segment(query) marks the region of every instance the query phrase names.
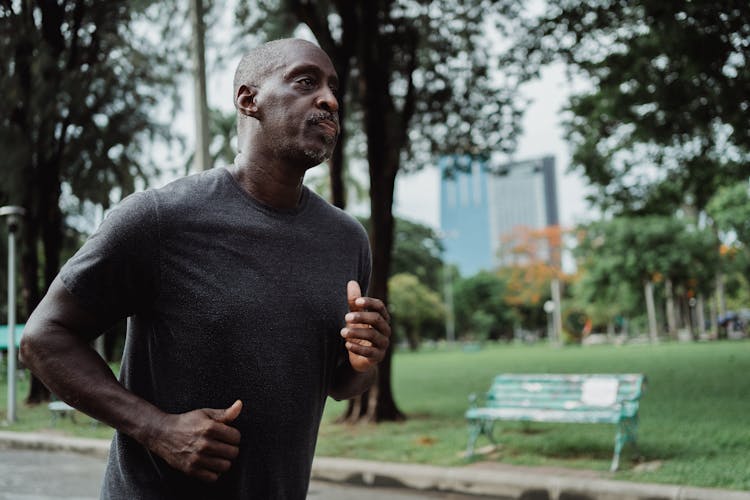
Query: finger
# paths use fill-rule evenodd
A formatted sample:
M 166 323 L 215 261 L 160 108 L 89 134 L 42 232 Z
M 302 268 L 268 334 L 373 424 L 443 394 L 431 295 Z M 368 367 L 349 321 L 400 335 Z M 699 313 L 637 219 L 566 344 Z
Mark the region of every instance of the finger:
M 355 343 L 361 346 L 375 346 L 384 350 L 388 347 L 389 341 L 387 337 L 376 330 L 372 328 L 353 328 L 347 327 L 342 330 L 341 335 L 349 342 Z M 362 340 L 367 341 L 367 343 L 361 343 Z
M 229 460 L 233 460 L 239 455 L 239 447 L 237 446 L 218 441 L 210 440 L 204 447 L 202 451 L 206 455 Z
M 205 482 L 214 482 L 218 479 L 219 475 L 217 472 L 210 471 L 205 469 L 199 469 L 188 472 L 188 475 L 192 476 Z
M 202 410 L 208 417 L 215 421 L 223 423 L 229 423 L 236 419 L 240 413 L 242 408 L 242 403 L 240 400 L 236 400 L 230 407 L 224 409 L 204 408 Z
M 198 462 L 199 467 L 206 470 L 220 474 L 227 471 L 231 467 L 232 463 L 230 460 L 225 459 L 216 457 L 208 456 L 202 456 Z
M 241 435 L 240 431 L 233 427 L 221 423 L 217 423 L 207 432 L 207 436 L 218 441 L 234 446 L 239 445 L 241 439 Z
M 360 311 L 364 310 L 371 311 L 379 312 L 388 323 L 391 319 L 387 309 L 382 301 L 378 299 L 369 297 L 358 297 L 355 301 L 356 310 Z
M 346 314 L 345 319 L 347 323 L 347 327 L 363 327 L 367 325 L 372 327 L 378 330 L 386 336 L 390 336 L 390 327 L 382 315 L 378 312 L 351 312 Z
M 360 299 L 362 294 L 358 281 L 350 280 L 347 284 L 347 298 L 350 311 L 358 310 L 356 307 L 355 302 L 359 297 Z
M 230 407 L 226 409 L 221 417 L 216 420 L 223 423 L 230 423 L 234 421 L 238 417 L 241 412 L 243 405 L 242 400 L 236 400 Z
M 366 346 L 352 342 L 347 341 L 345 345 L 348 351 L 362 357 L 366 358 L 371 361 L 378 362 L 382 360 L 384 356 L 384 351 L 378 348 Z

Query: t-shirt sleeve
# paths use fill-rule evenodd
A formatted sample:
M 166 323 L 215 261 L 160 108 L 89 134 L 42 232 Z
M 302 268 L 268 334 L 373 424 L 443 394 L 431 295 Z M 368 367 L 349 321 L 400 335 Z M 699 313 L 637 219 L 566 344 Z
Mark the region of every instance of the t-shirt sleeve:
M 158 293 L 159 285 L 159 243 L 158 234 L 159 224 L 156 204 L 152 192 L 146 191 L 129 196 L 109 212 L 98 229 L 63 267 L 60 272 L 60 278 L 68 291 L 82 301 L 86 307 L 105 311 L 109 317 L 125 317 L 148 308 Z

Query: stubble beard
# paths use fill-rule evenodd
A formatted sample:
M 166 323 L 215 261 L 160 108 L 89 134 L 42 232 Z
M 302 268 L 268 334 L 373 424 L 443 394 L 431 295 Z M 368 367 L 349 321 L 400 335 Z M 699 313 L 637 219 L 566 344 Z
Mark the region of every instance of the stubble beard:
M 323 136 L 324 146 L 320 148 L 306 148 L 302 151 L 306 158 L 316 162 L 316 165 L 322 163 L 331 157 L 334 148 L 336 143 L 336 138 L 328 135 Z

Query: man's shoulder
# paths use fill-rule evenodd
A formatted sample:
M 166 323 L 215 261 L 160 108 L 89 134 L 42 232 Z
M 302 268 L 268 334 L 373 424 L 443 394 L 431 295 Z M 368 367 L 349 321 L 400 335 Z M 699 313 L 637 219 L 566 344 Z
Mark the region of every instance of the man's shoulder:
M 309 190 L 310 202 L 314 207 L 316 214 L 316 218 L 321 223 L 331 227 L 335 227 L 344 232 L 353 233 L 367 239 L 367 234 L 361 222 L 351 214 L 333 205 L 311 190 Z
M 222 184 L 224 180 L 223 168 L 214 168 L 209 170 L 181 177 L 171 181 L 160 187 L 150 189 L 155 197 L 162 203 L 167 203 L 194 202 L 199 201 L 216 192 L 211 188 Z

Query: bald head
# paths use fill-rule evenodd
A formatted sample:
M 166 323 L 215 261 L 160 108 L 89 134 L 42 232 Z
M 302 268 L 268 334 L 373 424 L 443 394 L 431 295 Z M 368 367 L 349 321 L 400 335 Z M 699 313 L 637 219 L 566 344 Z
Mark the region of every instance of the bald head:
M 234 76 L 233 85 L 233 100 L 235 100 L 241 85 L 261 87 L 268 76 L 278 69 L 284 66 L 290 50 L 296 46 L 303 45 L 312 46 L 318 48 L 315 44 L 301 39 L 288 38 L 284 39 L 273 40 L 255 48 L 243 56 L 239 63 Z

